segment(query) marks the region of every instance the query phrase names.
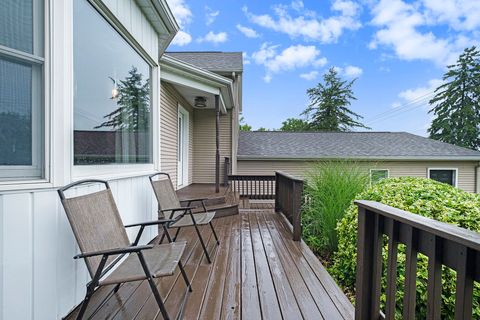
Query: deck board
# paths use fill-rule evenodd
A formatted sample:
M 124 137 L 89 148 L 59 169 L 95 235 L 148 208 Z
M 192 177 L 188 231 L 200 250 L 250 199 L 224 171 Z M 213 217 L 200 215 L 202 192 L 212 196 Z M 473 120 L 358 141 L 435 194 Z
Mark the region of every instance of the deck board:
M 246 210 L 237 215 L 214 219 L 214 224 L 221 243 L 218 247 L 208 226 L 201 227 L 201 233 L 211 254 L 212 264 L 208 264 L 193 228 L 183 228 L 178 239 L 186 240 L 188 244 L 182 260 L 192 284 L 193 291 L 188 297 L 183 315 L 183 319 L 330 319 L 353 319 L 353 307 L 346 297 L 305 243 L 291 240 L 291 232 L 284 218 L 279 214 L 273 212 L 271 203 L 259 203 L 251 202 Z M 112 296 L 91 319 L 163 319 L 154 300 L 147 282 L 142 281 L 123 284 L 117 294 Z M 156 280 L 161 295 L 166 299 L 165 303 L 170 316 L 174 317 L 179 309 L 186 286 L 178 270 L 172 276 Z M 86 316 L 90 315 L 108 293 L 110 288 L 99 288 L 92 299 L 92 306 L 87 309 Z M 74 311 L 66 319 L 74 319 L 76 315 Z

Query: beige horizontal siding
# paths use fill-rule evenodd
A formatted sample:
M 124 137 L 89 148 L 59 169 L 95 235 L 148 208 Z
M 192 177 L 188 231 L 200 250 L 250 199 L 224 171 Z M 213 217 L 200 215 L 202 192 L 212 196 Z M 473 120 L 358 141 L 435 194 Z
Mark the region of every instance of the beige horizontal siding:
M 429 162 L 425 161 L 386 161 L 382 162 L 363 162 L 359 164 L 367 170 L 375 168 L 384 169 L 388 169 L 391 177 L 413 176 L 414 177 L 427 177 L 428 168 L 454 168 L 458 169 L 458 187 L 469 192 L 475 192 L 475 173 L 477 162 L 467 161 L 461 162 L 445 161 L 439 162 L 433 161 Z M 237 172 L 241 174 L 251 175 L 272 174 L 277 170 L 284 171 L 299 177 L 304 177 L 308 171 L 312 169 L 314 162 L 302 161 L 260 161 L 240 160 L 239 158 Z
M 193 156 L 194 160 L 193 173 L 193 183 L 215 183 L 215 166 L 216 144 L 215 135 L 216 137 L 215 124 L 215 119 L 216 115 L 214 110 L 200 110 L 194 109 L 194 115 Z M 220 181 L 223 182 L 224 158 L 231 157 L 232 149 L 232 116 L 230 110 L 228 114 L 220 116 Z
M 193 109 L 189 104 L 178 92 L 172 85 L 162 81 L 161 83 L 160 118 L 160 131 L 161 135 L 160 144 L 161 166 L 161 171 L 169 174 L 175 187 L 177 184 L 177 170 L 178 126 L 178 106 L 179 104 L 189 112 L 189 145 L 188 158 L 189 162 L 188 169 L 188 180 L 189 184 L 192 183 L 193 175 L 193 152 L 194 116 Z

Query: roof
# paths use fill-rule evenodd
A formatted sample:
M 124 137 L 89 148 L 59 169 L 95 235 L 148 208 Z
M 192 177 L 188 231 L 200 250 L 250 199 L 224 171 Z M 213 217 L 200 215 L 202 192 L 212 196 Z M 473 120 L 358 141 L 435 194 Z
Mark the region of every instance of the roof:
M 403 160 L 469 160 L 480 161 L 480 152 L 404 132 L 280 132 L 276 131 L 264 132 L 253 131 L 255 132 L 241 132 L 239 138 L 238 159 L 305 159 L 348 158 L 352 159 Z
M 165 54 L 172 57 L 182 61 L 207 70 L 217 72 L 232 72 L 234 71 L 239 72 L 243 72 L 243 56 L 242 52 L 227 52 L 212 51 L 208 52 L 166 52 Z

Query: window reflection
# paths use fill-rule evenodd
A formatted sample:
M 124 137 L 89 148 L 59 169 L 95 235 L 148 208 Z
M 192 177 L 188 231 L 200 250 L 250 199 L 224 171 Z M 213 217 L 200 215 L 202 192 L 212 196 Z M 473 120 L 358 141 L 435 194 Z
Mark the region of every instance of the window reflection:
M 74 164 L 81 165 L 122 163 L 151 163 L 151 155 L 150 67 L 126 41 L 103 19 L 98 12 L 85 1 L 74 1 L 74 81 L 75 85 L 74 102 Z

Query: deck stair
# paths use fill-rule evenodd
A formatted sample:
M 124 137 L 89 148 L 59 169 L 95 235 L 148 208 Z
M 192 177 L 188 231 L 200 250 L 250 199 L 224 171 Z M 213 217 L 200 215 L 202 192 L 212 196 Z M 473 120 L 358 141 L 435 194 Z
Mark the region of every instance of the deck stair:
M 184 188 L 177 190 L 177 194 L 183 206 L 184 205 L 188 204 L 181 200 L 192 198 L 200 198 L 204 197 L 207 198 L 206 203 L 208 210 L 215 211 L 216 213 L 216 218 L 238 214 L 239 212 L 239 198 L 227 187 L 221 187 L 219 193 L 215 193 L 214 185 L 208 184 L 193 184 Z M 193 204 L 200 207 L 192 211 L 200 211 L 202 209 L 199 203 Z

